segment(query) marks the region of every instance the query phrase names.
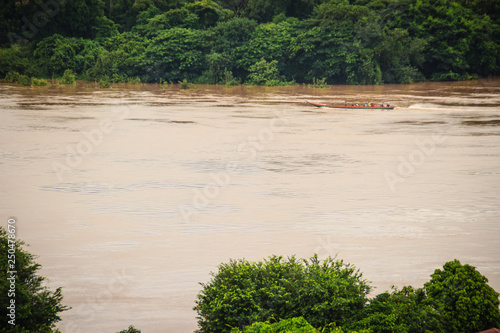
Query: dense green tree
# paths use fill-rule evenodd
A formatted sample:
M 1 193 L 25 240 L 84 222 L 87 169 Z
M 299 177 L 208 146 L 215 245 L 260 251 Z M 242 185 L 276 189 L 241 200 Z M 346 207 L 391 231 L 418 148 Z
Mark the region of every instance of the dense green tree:
M 230 331 L 233 333 L 315 333 L 320 332 L 312 326 L 302 317 L 294 317 L 296 318 L 283 319 L 275 323 L 263 322 L 256 322 L 251 325 L 247 326 L 243 329 L 236 328 Z
M 153 38 L 164 31 L 175 27 L 182 28 L 197 29 L 199 26 L 199 17 L 185 8 L 178 9 L 172 9 L 164 13 L 156 15 L 153 17 L 148 19 L 142 24 L 135 26 L 133 30 L 149 38 Z
M 211 0 L 201 0 L 186 4 L 185 8 L 199 17 L 200 28 L 207 28 L 216 25 L 218 21 L 227 19 L 232 16 L 232 12 L 229 10 L 225 10 L 219 5 L 215 2 Z
M 232 66 L 232 60 L 227 54 L 215 53 L 215 52 L 206 56 L 206 61 L 208 66 L 208 70 L 204 72 L 203 76 L 200 80 L 204 83 L 213 83 L 211 84 L 223 83 L 226 79 L 226 74 Z
M 280 72 L 285 69 L 288 57 L 287 51 L 292 39 L 291 31 L 292 29 L 292 24 L 285 22 L 281 22 L 277 24 L 273 23 L 260 24 L 256 29 L 249 40 L 244 44 L 236 49 L 234 53 L 235 57 L 236 66 L 241 72 L 248 71 L 250 67 L 263 59 L 270 61 L 276 60 Z
M 487 284 L 488 279 L 477 271 L 475 268 L 467 264 L 462 265 L 457 259 L 444 264 L 443 269 L 437 269 L 431 276 L 431 280 L 424 285 L 427 295 L 426 303 L 435 308 L 439 313 L 445 332 L 462 333 L 476 332 L 491 328 L 500 326 L 499 294 Z
M 61 5 L 54 14 L 49 24 L 43 28 L 42 35 L 46 36 L 55 33 L 70 37 L 95 38 L 99 32 L 99 36 L 105 36 L 113 33 L 113 23 L 106 19 L 104 11 L 104 4 L 103 0 L 73 0 L 64 2 L 58 1 L 52 2 Z M 111 32 L 104 32 L 106 28 L 112 29 Z M 43 4 L 43 1 L 38 2 Z
M 234 18 L 226 21 L 219 22 L 213 30 L 215 35 L 215 38 L 213 46 L 213 50 L 216 52 L 230 54 L 234 49 L 242 46 L 248 42 L 252 37 L 257 26 L 257 22 L 246 18 Z
M 472 77 L 472 73 L 483 75 L 498 73 L 499 69 L 499 48 L 500 32 L 498 23 L 482 13 L 473 11 L 474 6 L 468 7 L 462 6 L 459 2 L 451 0 L 408 0 L 397 2 L 393 5 L 388 6 L 386 10 L 380 11 L 381 20 L 389 27 L 406 29 L 412 37 L 420 38 L 426 41 L 425 59 L 422 66 L 422 71 L 427 78 L 437 80 L 466 79 Z
M 205 55 L 209 49 L 212 32 L 203 30 L 196 30 L 181 28 L 174 28 L 162 32 L 149 43 L 146 49 L 143 65 L 146 81 L 155 81 L 153 82 L 166 81 L 173 82 L 184 79 L 192 80 L 199 77 L 206 68 Z
M 246 77 L 249 68 L 242 65 L 238 65 L 237 60 L 241 59 L 243 52 L 239 52 L 249 41 L 252 37 L 257 26 L 257 22 L 246 18 L 234 18 L 227 21 L 220 22 L 212 29 L 214 38 L 212 45 L 212 49 L 211 53 L 214 55 L 220 54 L 220 57 L 214 56 L 207 56 L 208 65 L 211 71 L 221 74 L 224 70 L 231 71 L 236 77 Z M 214 70 L 214 65 L 219 68 Z M 213 78 L 208 82 L 214 82 Z
M 329 258 L 322 262 L 315 256 L 308 260 L 299 260 L 293 257 L 284 261 L 282 257 L 274 256 L 262 262 L 249 262 L 245 260 L 231 261 L 220 265 L 218 273 L 214 275 L 211 281 L 202 285 L 203 289 L 198 296 L 196 308 L 199 315 L 200 332 L 228 332 L 232 327 L 241 329 L 256 322 L 285 319 L 302 316 L 314 327 L 323 327 L 332 323 L 339 326 L 350 322 L 365 305 L 370 288 L 362 278 L 362 274 L 352 266 Z
M 278 68 L 278 61 L 276 60 L 269 62 L 262 58 L 261 61 L 256 62 L 254 65 L 250 66 L 248 78 L 247 83 L 255 85 L 266 85 L 275 86 L 280 84 L 284 82 L 284 78 L 280 74 Z
M 303 19 L 307 18 L 313 9 L 315 5 L 325 1 L 317 0 L 249 0 L 243 4 L 243 8 L 239 8 L 238 12 L 247 17 L 258 20 L 260 22 L 271 22 L 276 16 L 293 17 Z
M 442 332 L 441 324 L 439 320 L 439 312 L 426 303 L 426 295 L 424 289 L 414 289 L 413 287 L 407 286 L 399 290 L 395 288 L 391 293 L 387 292 L 378 295 L 372 299 L 362 314 L 363 318 L 350 326 L 357 328 L 369 329 L 373 332 L 382 333 L 413 333 L 436 332 Z
M 35 72 L 35 67 L 31 61 L 30 62 L 31 50 L 26 46 L 15 44 L 7 48 L 0 48 L 0 77 L 4 77 L 9 72 L 14 71 L 31 75 Z
M 132 32 L 127 32 L 108 39 L 103 42 L 103 47 L 108 51 L 109 65 L 102 68 L 101 64 L 91 71 L 86 73 L 92 77 L 92 79 L 97 80 L 103 75 L 107 75 L 114 81 L 124 80 L 128 78 L 134 78 L 139 77 L 145 79 L 143 67 L 144 55 L 147 45 L 147 40 Z M 108 72 L 104 74 L 101 74 L 102 70 L 103 69 Z M 97 66 L 97 61 L 95 63 Z
M 95 65 L 99 53 L 103 51 L 102 48 L 98 42 L 81 38 L 70 38 L 55 34 L 44 39 L 38 43 L 33 55 L 35 60 L 37 69 L 36 74 L 44 77 L 59 76 L 67 69 L 72 69 L 75 73 L 84 74 L 87 70 Z
M 313 78 L 325 77 L 329 83 L 345 83 L 349 77 L 348 66 L 355 63 L 359 56 L 358 55 L 359 50 L 354 43 L 353 28 L 346 26 L 324 25 L 320 25 L 318 20 L 311 20 L 301 24 L 302 26 L 297 35 L 293 38 L 289 49 L 291 58 L 288 72 L 295 73 L 294 78 L 300 82 L 312 82 Z
M 4 313 L 0 318 L 0 326 L 5 333 L 47 333 L 54 332 L 56 323 L 60 320 L 59 313 L 68 309 L 61 304 L 62 298 L 62 292 L 60 287 L 53 291 L 48 290 L 44 285 L 45 278 L 37 274 L 41 266 L 35 262 L 35 256 L 23 249 L 23 242 L 18 240 L 14 240 L 11 233 L 2 227 L 0 227 L 0 304 L 3 310 L 12 307 L 11 299 L 15 299 L 15 326 L 7 322 L 12 319 Z M 11 281 L 15 281 L 15 298 L 8 296 L 11 292 Z M 9 271 L 17 271 L 14 275 L 7 272 Z

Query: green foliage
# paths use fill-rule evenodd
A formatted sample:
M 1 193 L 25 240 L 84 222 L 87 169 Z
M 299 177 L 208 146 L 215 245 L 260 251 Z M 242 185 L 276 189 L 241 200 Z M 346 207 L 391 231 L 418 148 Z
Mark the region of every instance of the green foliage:
M 123 82 L 138 76 L 143 82 L 176 81 L 186 78 L 191 82 L 233 84 L 239 83 L 282 84 L 287 81 L 310 82 L 315 78 L 325 78 L 329 84 L 361 84 L 410 83 L 428 80 L 461 80 L 500 74 L 500 44 L 499 3 L 493 0 L 410 0 L 400 1 L 378 0 L 159 0 L 83 0 L 55 1 L 7 1 L 0 9 L 0 30 L 6 32 L 0 38 L 0 77 L 13 70 L 23 75 L 47 78 L 61 76 L 66 69 L 72 69 L 79 79 L 96 80 L 108 75 L 110 82 Z M 250 75 L 249 68 L 262 60 L 276 61 L 280 79 L 263 80 Z M 33 19 L 43 6 L 47 18 Z
M 426 295 L 424 289 L 417 289 L 407 286 L 400 290 L 395 288 L 391 293 L 387 292 L 377 295 L 364 310 L 361 320 L 351 325 L 356 328 L 369 329 L 374 332 L 381 333 L 406 332 L 409 333 L 432 332 L 442 332 L 439 319 L 439 313 L 432 307 L 425 303 Z
M 247 326 L 242 330 L 237 328 L 231 330 L 231 333 L 318 333 L 320 332 L 313 327 L 302 317 L 294 317 L 296 318 L 283 319 L 278 322 L 271 324 L 268 322 L 256 322 L 251 325 Z
M 179 84 L 181 89 L 189 89 L 195 87 L 192 84 L 187 81 L 187 79 L 185 79 L 181 81 L 178 81 Z
M 199 1 L 195 1 L 191 3 L 186 3 L 185 8 L 196 15 L 199 19 L 199 23 L 202 28 L 206 28 L 210 26 L 214 26 L 219 20 L 230 17 L 232 13 L 223 9 L 220 5 L 215 2 L 211 0 L 201 0 Z
M 274 86 L 281 85 L 285 83 L 283 77 L 279 75 L 278 65 L 278 61 L 276 60 L 269 62 L 262 58 L 260 61 L 249 67 L 250 74 L 248 76 L 247 83 L 255 85 L 261 85 Z
M 46 86 L 51 84 L 46 80 L 44 79 L 40 79 L 33 77 L 31 77 L 31 85 L 36 86 Z
M 227 86 L 241 85 L 241 81 L 239 78 L 235 78 L 232 73 L 232 71 L 225 70 L 224 72 L 224 76 L 223 83 Z
M 464 333 L 481 331 L 493 327 L 500 327 L 499 294 L 487 284 L 487 278 L 479 273 L 475 268 L 467 264 L 463 265 L 457 260 L 455 260 L 445 263 L 442 270 L 438 268 L 431 276 L 431 280 L 424 285 L 428 296 L 426 303 L 435 308 L 440 314 L 441 320 L 444 325 L 444 332 Z
M 111 87 L 111 85 L 109 81 L 109 78 L 106 76 L 102 78 L 99 81 L 99 87 L 102 89 L 106 89 Z
M 242 78 L 245 70 L 251 71 L 249 68 L 264 59 L 270 62 L 276 59 L 279 72 L 285 71 L 288 54 L 287 49 L 292 40 L 292 23 L 284 22 L 277 24 L 272 23 L 262 24 L 257 27 L 253 33 L 251 38 L 244 44 L 236 49 L 233 54 L 235 58 L 236 67 L 242 72 Z M 250 82 L 250 84 L 257 84 Z
M 28 76 L 19 74 L 18 72 L 12 71 L 8 73 L 7 73 L 5 77 L 6 82 L 8 82 L 20 84 L 26 86 L 32 85 L 32 78 L 31 80 Z
M 209 41 L 212 35 L 211 31 L 196 30 L 181 28 L 172 28 L 161 33 L 150 42 L 146 49 L 143 64 L 146 75 L 146 81 L 154 81 L 158 82 L 161 79 L 168 81 L 177 81 L 184 78 L 193 79 L 200 76 L 206 68 L 205 55 L 209 48 Z
M 129 328 L 125 330 L 121 330 L 120 332 L 117 333 L 141 333 L 141 330 L 137 329 L 132 325 L 128 327 Z
M 214 84 L 226 81 L 225 80 L 225 75 L 228 70 L 228 67 L 230 67 L 231 60 L 227 54 L 222 54 L 214 52 L 206 56 L 207 66 L 208 64 L 208 70 L 204 72 L 203 76 L 206 77 L 206 83 L 212 83 Z
M 29 48 L 16 45 L 4 49 L 0 48 L 0 77 L 4 77 L 9 72 L 13 71 L 23 73 L 27 75 L 32 75 L 34 71 L 34 67 L 29 58 L 30 54 Z
M 316 88 L 328 88 L 331 86 L 326 83 L 326 78 L 319 79 L 313 78 L 313 81 L 312 86 Z
M 10 280 L 6 280 L 12 276 L 6 272 L 9 270 L 9 250 L 15 249 L 15 271 L 17 271 L 15 282 L 15 293 L 16 315 L 15 326 L 8 323 L 9 317 L 4 314 L 0 317 L 0 326 L 5 333 L 21 333 L 34 332 L 43 333 L 56 332 L 55 328 L 55 324 L 60 320 L 59 313 L 68 309 L 66 306 L 61 305 L 62 297 L 61 287 L 52 292 L 43 285 L 45 278 L 37 274 L 41 266 L 34 261 L 35 256 L 26 251 L 22 248 L 24 243 L 18 240 L 13 243 L 9 243 L 8 232 L 2 227 L 0 227 L 0 306 L 5 310 L 10 304 L 10 298 L 8 295 L 10 288 Z
M 232 260 L 228 263 L 220 264 L 218 272 L 208 284 L 202 284 L 203 289 L 199 294 L 195 309 L 199 315 L 200 332 L 226 332 L 231 328 L 241 329 L 255 322 L 263 322 L 273 320 L 288 319 L 302 316 L 314 327 L 322 327 L 332 323 L 342 325 L 351 321 L 366 303 L 366 295 L 371 289 L 362 278 L 362 274 L 352 266 L 329 258 L 322 262 L 315 256 L 307 260 L 300 260 L 292 257 L 284 261 L 282 257 L 274 256 L 262 262 L 250 262 L 243 260 Z
M 141 80 L 140 78 L 136 76 L 137 77 L 128 78 L 127 82 L 131 84 L 141 84 Z
M 76 83 L 75 76 L 74 72 L 70 69 L 66 69 L 68 70 L 65 70 L 63 75 L 61 79 L 61 83 L 66 84 L 74 84 Z
M 5 81 L 8 82 L 13 83 L 17 83 L 19 80 L 20 74 L 18 72 L 14 71 L 9 71 L 5 76 Z

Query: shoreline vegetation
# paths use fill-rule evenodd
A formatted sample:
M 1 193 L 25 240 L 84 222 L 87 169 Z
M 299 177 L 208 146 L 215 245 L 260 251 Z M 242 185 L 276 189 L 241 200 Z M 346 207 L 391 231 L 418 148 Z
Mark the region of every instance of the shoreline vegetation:
M 273 86 L 303 84 L 321 87 L 337 84 L 363 85 L 463 80 L 500 75 L 500 4 L 494 0 L 192 0 L 78 0 L 72 1 L 48 0 L 44 1 L 13 1 L 0 9 L 1 24 L 0 45 L 0 77 L 26 85 L 43 85 L 60 77 L 63 84 L 71 84 L 72 74 L 75 79 L 98 83 L 102 89 L 119 82 L 161 83 L 166 90 L 168 83 L 187 82 L 190 86 L 198 84 L 220 84 L 230 86 L 243 84 Z
M 156 86 L 161 90 L 195 90 L 207 87 L 219 87 L 228 88 L 239 87 L 249 89 L 253 87 L 272 87 L 276 88 L 283 87 L 301 87 L 325 90 L 341 86 L 353 86 L 346 84 L 328 84 L 322 79 L 313 79 L 312 83 L 304 83 L 290 82 L 289 84 L 271 85 L 261 85 L 244 83 L 240 83 L 236 85 L 229 85 L 221 83 L 194 83 L 190 82 L 185 79 L 177 82 L 143 82 L 138 78 L 122 82 L 112 82 L 105 78 L 100 80 L 88 80 L 76 78 L 76 76 L 64 79 L 63 77 L 41 78 L 31 76 L 23 75 L 16 72 L 8 72 L 4 79 L 0 78 L 0 84 L 8 84 L 29 87 L 79 87 L 95 89 L 106 89 L 138 87 L 152 87 Z M 481 84 L 486 81 L 491 82 L 494 80 L 500 80 L 500 76 L 490 76 L 484 79 L 483 78 L 462 80 L 440 81 L 427 81 L 415 82 L 411 84 L 423 84 L 435 82 L 438 83 L 448 82 L 454 84 L 458 84 L 462 83 L 469 84 L 474 84 L 474 82 Z M 403 84 L 390 84 L 393 85 L 407 86 L 409 83 Z M 376 85 L 363 85 L 366 86 L 378 86 Z
M 431 332 L 440 333 L 470 333 L 500 326 L 499 293 L 488 285 L 488 279 L 474 267 L 456 260 L 445 263 L 442 269 L 436 269 L 429 280 L 420 288 L 405 286 L 400 289 L 394 286 L 390 290 L 368 298 L 373 288 L 354 265 L 329 257 L 321 261 L 315 253 L 310 259 L 303 259 L 273 255 L 261 261 L 233 260 L 219 265 L 217 271 L 207 283 L 200 283 L 202 289 L 198 294 L 193 308 L 198 314 L 198 333 L 222 332 L 231 333 L 411 333 Z M 6 297 L 0 298 L 0 307 L 11 309 L 9 315 L 0 317 L 0 325 L 5 333 L 29 332 L 66 333 L 56 328 L 56 324 L 61 321 L 60 313 L 72 309 L 63 303 L 62 288 L 51 291 L 45 285 L 46 278 L 39 275 L 40 265 L 35 261 L 36 256 L 24 250 L 24 241 L 12 239 L 12 234 L 0 225 L 0 268 L 1 288 L 4 296 L 15 289 L 15 302 Z M 140 333 L 140 329 L 130 326 L 117 333 Z M 10 272 L 13 259 L 16 263 L 16 271 Z

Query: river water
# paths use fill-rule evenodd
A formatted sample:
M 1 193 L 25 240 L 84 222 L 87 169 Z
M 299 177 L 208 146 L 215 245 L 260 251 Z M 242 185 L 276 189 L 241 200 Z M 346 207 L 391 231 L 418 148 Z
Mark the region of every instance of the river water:
M 386 291 L 392 285 L 421 287 L 435 270 L 454 258 L 477 267 L 495 290 L 500 291 L 500 80 L 494 78 L 467 82 L 372 86 L 333 86 L 324 90 L 308 87 L 236 87 L 202 86 L 184 91 L 174 84 L 164 91 L 156 85 L 117 86 L 103 91 L 84 83 L 68 87 L 23 87 L 0 84 L 0 153 L 1 215 L 6 223 L 10 216 L 17 218 L 17 237 L 29 243 L 51 288 L 63 287 L 64 303 L 73 309 L 63 313 L 59 326 L 63 332 L 116 332 L 133 324 L 144 332 L 191 332 L 197 328 L 193 307 L 201 282 L 207 282 L 220 263 L 233 259 L 260 260 L 274 254 L 306 258 L 317 252 L 322 258 L 331 255 L 357 266 L 375 288 L 372 295 Z M 398 107 L 392 111 L 320 109 L 307 105 L 304 100 L 343 103 L 387 102 Z

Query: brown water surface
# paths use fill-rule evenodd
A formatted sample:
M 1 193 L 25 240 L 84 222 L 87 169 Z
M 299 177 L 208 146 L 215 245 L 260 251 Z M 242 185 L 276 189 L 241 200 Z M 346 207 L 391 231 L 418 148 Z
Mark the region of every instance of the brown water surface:
M 202 86 L 184 91 L 174 84 L 164 91 L 156 85 L 116 85 L 107 91 L 88 87 L 86 83 L 68 87 L 23 87 L 0 84 L 0 151 L 1 217 L 17 217 L 18 237 L 26 241 L 43 266 L 42 274 L 48 277 L 51 288 L 63 286 L 64 303 L 71 306 L 59 326 L 65 332 L 116 332 L 132 324 L 146 332 L 191 332 L 196 329 L 196 313 L 192 310 L 200 282 L 206 282 L 219 263 L 235 258 L 259 260 L 273 254 L 309 257 L 316 251 L 322 258 L 333 254 L 357 266 L 376 288 L 373 294 L 385 291 L 392 285 L 421 287 L 435 269 L 455 258 L 477 267 L 490 281 L 490 285 L 500 291 L 500 79 L 478 81 L 374 86 L 333 86 L 325 90 L 306 87 L 240 87 Z M 388 103 L 398 106 L 394 111 L 317 109 L 304 102 Z

